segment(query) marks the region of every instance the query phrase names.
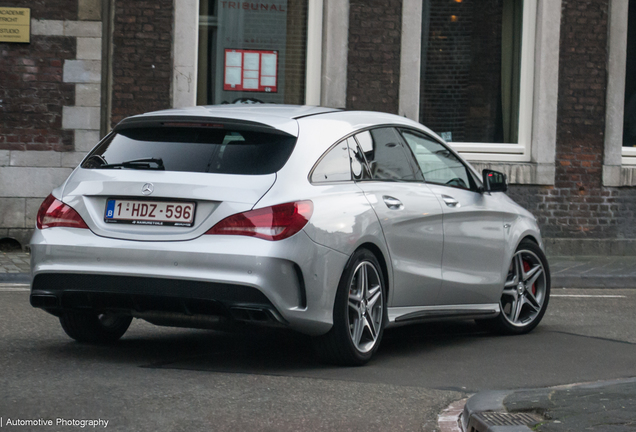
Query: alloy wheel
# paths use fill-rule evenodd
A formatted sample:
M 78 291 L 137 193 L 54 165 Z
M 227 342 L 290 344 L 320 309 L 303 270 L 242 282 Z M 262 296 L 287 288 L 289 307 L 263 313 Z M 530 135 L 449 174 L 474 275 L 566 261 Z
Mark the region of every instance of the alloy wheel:
M 514 255 L 510 266 L 500 303 L 502 314 L 511 325 L 518 327 L 523 327 L 529 325 L 539 316 L 546 298 L 546 271 L 540 258 L 533 252 L 529 250 L 519 250 Z
M 364 353 L 371 351 L 376 344 L 382 327 L 384 310 L 381 278 L 375 266 L 370 261 L 361 261 L 355 269 L 349 288 L 348 311 L 349 334 L 354 345 L 359 352 Z

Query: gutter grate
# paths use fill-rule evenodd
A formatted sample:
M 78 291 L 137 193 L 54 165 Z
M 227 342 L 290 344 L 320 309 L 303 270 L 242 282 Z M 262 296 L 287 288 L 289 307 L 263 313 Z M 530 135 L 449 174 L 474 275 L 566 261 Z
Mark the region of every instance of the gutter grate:
M 476 417 L 480 417 L 484 423 L 490 426 L 501 426 L 524 425 L 538 424 L 539 420 L 530 414 L 522 413 L 506 413 L 486 412 L 482 412 L 475 415 Z

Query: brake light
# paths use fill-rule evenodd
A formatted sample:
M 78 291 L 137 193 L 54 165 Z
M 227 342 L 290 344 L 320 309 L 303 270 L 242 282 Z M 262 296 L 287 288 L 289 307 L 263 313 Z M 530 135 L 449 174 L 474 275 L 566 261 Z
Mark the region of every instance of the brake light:
M 313 212 L 313 203 L 309 201 L 299 201 L 272 206 L 233 215 L 222 220 L 209 230 L 205 234 L 218 235 L 234 235 L 251 236 L 273 241 L 285 239 L 300 231 L 307 223 Z
M 44 201 L 40 207 L 37 214 L 37 228 L 42 229 L 54 227 L 68 227 L 89 229 L 88 227 L 79 214 L 71 207 L 56 199 L 53 195 L 49 195 Z

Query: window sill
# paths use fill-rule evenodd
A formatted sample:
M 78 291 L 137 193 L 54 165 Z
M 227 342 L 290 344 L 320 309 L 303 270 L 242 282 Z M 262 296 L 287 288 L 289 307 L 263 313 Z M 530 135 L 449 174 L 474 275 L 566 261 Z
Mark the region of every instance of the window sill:
M 477 161 L 470 161 L 470 163 L 477 171 L 481 175 L 482 169 L 489 169 L 499 171 L 507 175 L 508 184 L 539 185 L 554 185 L 555 177 L 555 163 L 540 164 L 528 162 L 499 162 Z
M 619 187 L 632 186 L 636 186 L 636 165 L 603 165 L 603 185 L 606 186 Z

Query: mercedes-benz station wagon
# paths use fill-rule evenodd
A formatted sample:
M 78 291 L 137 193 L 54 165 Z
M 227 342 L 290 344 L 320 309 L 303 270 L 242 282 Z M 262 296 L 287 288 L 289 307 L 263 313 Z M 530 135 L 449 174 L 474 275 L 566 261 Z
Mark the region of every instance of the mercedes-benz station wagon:
M 80 342 L 113 342 L 123 335 L 134 317 L 159 325 L 198 328 L 228 328 L 245 323 L 289 328 L 312 337 L 317 355 L 326 362 L 354 365 L 367 362 L 379 346 L 385 328 L 437 318 L 476 319 L 498 332 L 518 334 L 530 331 L 541 321 L 549 301 L 550 275 L 536 218 L 506 196 L 506 176 L 494 170 L 478 173 L 430 129 L 405 118 L 383 113 L 277 105 L 227 105 L 158 111 L 125 119 L 97 145 L 64 182 L 44 201 L 37 215 L 37 228 L 32 239 L 32 305 L 58 316 L 65 333 Z

